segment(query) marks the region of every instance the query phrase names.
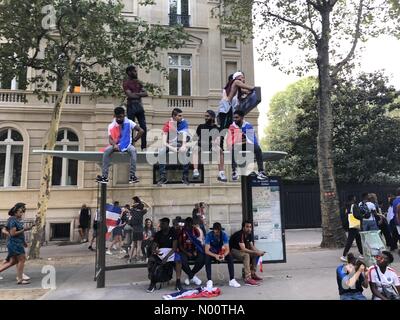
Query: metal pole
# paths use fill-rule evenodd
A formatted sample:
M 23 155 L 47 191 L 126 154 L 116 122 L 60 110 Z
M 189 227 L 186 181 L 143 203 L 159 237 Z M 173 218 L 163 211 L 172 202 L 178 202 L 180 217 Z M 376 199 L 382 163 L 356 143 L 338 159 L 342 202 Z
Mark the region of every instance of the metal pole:
M 106 233 L 104 232 L 106 228 L 106 209 L 107 187 L 107 183 L 101 183 L 101 191 L 100 210 L 100 214 L 98 226 L 97 244 L 98 260 L 98 264 L 99 268 L 98 268 L 96 276 L 97 280 L 97 288 L 105 288 L 105 241 Z
M 249 186 L 249 181 L 250 177 L 246 175 L 242 175 L 244 176 L 241 176 L 241 183 L 242 203 L 242 221 L 248 220 L 252 221 L 253 217 L 252 216 L 252 211 L 250 214 L 249 209 L 250 206 L 249 201 L 249 192 L 251 192 L 251 188 Z

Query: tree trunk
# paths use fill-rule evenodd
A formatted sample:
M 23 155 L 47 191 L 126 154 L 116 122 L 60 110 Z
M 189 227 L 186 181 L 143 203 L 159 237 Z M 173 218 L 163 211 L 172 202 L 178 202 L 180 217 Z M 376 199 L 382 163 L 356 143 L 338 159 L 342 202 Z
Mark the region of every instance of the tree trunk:
M 331 89 L 332 87 L 330 74 L 329 53 L 330 27 L 330 15 L 331 9 L 327 9 L 321 12 L 322 20 L 322 35 L 317 47 L 318 53 L 319 85 L 319 129 L 317 141 L 318 169 L 322 218 L 322 240 L 321 247 L 337 248 L 345 245 L 346 238 L 340 222 L 340 212 L 334 173 L 334 167 L 332 151 L 332 142 L 333 120 L 331 101 Z
M 46 221 L 46 215 L 50 193 L 50 185 L 52 178 L 52 169 L 53 157 L 45 155 L 44 157 L 44 161 L 41 173 L 40 188 L 39 197 L 37 205 L 37 212 L 35 222 L 36 226 L 32 230 L 32 241 L 29 253 L 29 259 L 38 259 L 40 256 L 40 249 L 44 233 L 44 229 Z M 62 109 L 66 99 L 69 82 L 69 74 L 67 71 L 62 80 L 62 88 L 57 98 L 52 114 L 51 123 L 46 143 L 43 148 L 45 150 L 54 150 L 59 126 Z

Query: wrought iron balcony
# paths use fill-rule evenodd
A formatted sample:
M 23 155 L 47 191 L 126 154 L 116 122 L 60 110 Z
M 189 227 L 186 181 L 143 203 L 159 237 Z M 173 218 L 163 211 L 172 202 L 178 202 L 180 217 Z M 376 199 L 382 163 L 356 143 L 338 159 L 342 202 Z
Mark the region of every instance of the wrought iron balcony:
M 169 15 L 169 24 L 170 26 L 177 25 L 182 25 L 185 27 L 190 27 L 190 15 L 189 15 L 170 14 Z

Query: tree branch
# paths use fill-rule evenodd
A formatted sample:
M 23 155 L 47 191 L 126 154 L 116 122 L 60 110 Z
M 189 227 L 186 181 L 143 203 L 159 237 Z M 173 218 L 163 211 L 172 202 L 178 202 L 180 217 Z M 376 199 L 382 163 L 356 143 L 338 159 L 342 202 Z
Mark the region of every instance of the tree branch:
M 289 24 L 300 27 L 312 33 L 315 39 L 318 41 L 319 37 L 315 30 L 308 26 L 304 24 L 294 20 L 286 18 L 272 12 L 267 8 L 267 15 L 274 17 Z
M 313 28 L 313 24 L 312 20 L 311 11 L 310 5 L 314 7 L 315 8 L 316 8 L 316 4 L 309 0 L 307 0 L 307 5 L 308 17 L 310 24 L 311 29 L 315 30 Z
M 358 11 L 357 21 L 356 26 L 354 38 L 351 50 L 349 52 L 345 58 L 336 65 L 333 69 L 332 73 L 332 77 L 336 77 L 336 76 L 340 71 L 343 67 L 351 58 L 354 54 L 358 41 L 361 35 L 360 29 L 361 27 L 361 21 L 362 17 L 363 5 L 364 0 L 360 0 Z

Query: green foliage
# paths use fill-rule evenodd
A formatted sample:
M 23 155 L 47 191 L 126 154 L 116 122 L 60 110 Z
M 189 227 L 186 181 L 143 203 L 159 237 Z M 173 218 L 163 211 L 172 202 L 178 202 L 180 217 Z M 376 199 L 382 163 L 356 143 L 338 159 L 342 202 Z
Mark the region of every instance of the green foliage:
M 167 74 L 160 62 L 159 55 L 163 50 L 182 47 L 188 36 L 180 26 L 173 27 L 149 24 L 138 17 L 130 17 L 128 21 L 122 14 L 123 6 L 120 1 L 76 0 L 20 0 L 0 3 L 0 38 L 4 40 L 0 44 L 0 73 L 4 75 L 16 74 L 21 69 L 30 67 L 37 71 L 36 76 L 29 80 L 36 85 L 38 95 L 45 94 L 46 90 L 50 89 L 53 82 L 66 76 L 70 80 L 80 68 L 81 84 L 89 90 L 100 95 L 109 96 L 123 96 L 121 82 L 125 75 L 125 66 L 133 64 L 149 73 L 153 68 Z M 148 84 L 148 89 L 159 93 L 161 89 Z M 154 1 L 141 1 L 146 5 Z
M 332 102 L 334 122 L 333 141 L 333 152 L 336 177 L 343 182 L 366 182 L 395 181 L 400 175 L 400 147 L 396 141 L 400 141 L 400 118 L 393 116 L 400 108 L 400 92 L 396 91 L 394 87 L 387 85 L 387 79 L 381 72 L 370 74 L 362 74 L 355 79 L 349 79 L 341 81 L 334 87 Z M 285 101 L 291 101 L 292 105 L 283 103 L 278 106 L 287 110 L 295 110 L 297 116 L 280 122 L 278 128 L 270 128 L 278 124 L 272 122 L 266 131 L 272 133 L 269 139 L 269 143 L 274 149 L 288 152 L 289 156 L 278 163 L 270 165 L 271 174 L 280 174 L 288 178 L 299 179 L 317 179 L 317 161 L 316 157 L 318 126 L 318 104 L 315 88 L 310 84 L 300 94 L 290 90 L 305 81 L 301 80 L 284 92 L 280 93 L 273 98 L 275 102 L 278 96 L 286 96 Z

